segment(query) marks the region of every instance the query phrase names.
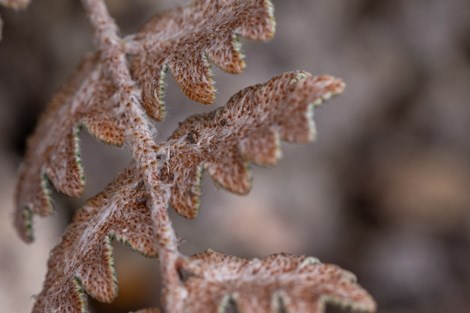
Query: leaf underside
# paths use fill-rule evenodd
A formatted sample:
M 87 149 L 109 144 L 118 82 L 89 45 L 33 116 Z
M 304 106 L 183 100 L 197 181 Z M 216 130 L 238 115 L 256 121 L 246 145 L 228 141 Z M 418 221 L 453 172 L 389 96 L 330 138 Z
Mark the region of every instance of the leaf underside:
M 134 78 L 142 89 L 142 104 L 150 116 L 158 120 L 163 119 L 163 98 L 164 74 L 166 67 L 171 70 L 185 94 L 194 100 L 204 103 L 211 103 L 215 95 L 209 61 L 219 66 L 227 72 L 238 73 L 244 69 L 243 57 L 239 49 L 238 36 L 259 40 L 268 40 L 273 36 L 275 25 L 272 14 L 271 2 L 264 0 L 249 1 L 233 0 L 221 2 L 212 0 L 198 0 L 189 5 L 155 17 L 148 22 L 138 34 L 133 37 L 133 53 L 128 55 L 131 60 L 130 68 Z M 81 166 L 78 133 L 81 126 L 85 126 L 92 135 L 107 143 L 120 146 L 125 142 L 126 122 L 119 112 L 118 92 L 105 68 L 103 57 L 98 52 L 86 57 L 76 72 L 62 89 L 53 98 L 33 135 L 28 141 L 27 154 L 20 170 L 15 199 L 16 203 L 15 224 L 21 238 L 27 241 L 33 241 L 32 220 L 33 215 L 47 216 L 53 212 L 49 191 L 50 186 L 69 196 L 76 197 L 82 194 L 85 182 Z

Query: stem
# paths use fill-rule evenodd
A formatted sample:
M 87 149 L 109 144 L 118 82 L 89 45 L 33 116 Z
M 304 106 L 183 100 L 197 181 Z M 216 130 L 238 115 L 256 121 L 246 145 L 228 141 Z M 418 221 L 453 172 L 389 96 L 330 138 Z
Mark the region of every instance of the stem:
M 123 119 L 126 126 L 126 141 L 130 144 L 133 156 L 136 162 L 150 197 L 148 204 L 150 208 L 157 232 L 160 266 L 163 278 L 165 307 L 167 312 L 176 313 L 183 313 L 183 302 L 185 290 L 182 286 L 177 270 L 178 262 L 181 258 L 177 245 L 177 239 L 168 214 L 169 193 L 169 186 L 163 185 L 160 179 L 161 162 L 165 162 L 161 148 L 156 145 L 152 135 L 152 127 L 141 105 L 141 92 L 132 78 L 126 60 L 125 43 L 118 35 L 118 28 L 111 17 L 103 0 L 82 0 L 88 16 L 94 29 L 96 42 L 105 66 L 118 90 L 118 115 Z

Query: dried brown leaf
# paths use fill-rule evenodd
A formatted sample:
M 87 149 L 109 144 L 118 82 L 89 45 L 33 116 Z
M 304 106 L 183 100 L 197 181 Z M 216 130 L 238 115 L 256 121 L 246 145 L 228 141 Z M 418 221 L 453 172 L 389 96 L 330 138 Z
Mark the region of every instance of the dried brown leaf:
M 190 274 L 185 281 L 185 286 L 188 292 L 188 296 L 185 302 L 185 313 L 214 312 L 225 312 L 230 308 L 234 310 L 227 312 L 252 313 L 319 313 L 324 312 L 325 303 L 334 304 L 356 311 L 365 312 L 375 312 L 376 304 L 369 294 L 358 285 L 354 275 L 334 265 L 320 263 L 316 258 L 283 254 L 272 255 L 263 260 L 255 259 L 249 260 L 210 251 L 191 257 L 192 266 L 198 265 L 200 272 L 196 274 Z
M 184 313 L 214 312 L 259 313 L 324 313 L 326 304 L 334 305 L 358 312 L 376 312 L 376 303 L 372 298 L 357 282 L 355 275 L 332 264 L 323 264 L 317 259 L 310 257 L 285 254 L 275 254 L 263 259 L 245 259 L 227 255 L 210 250 L 196 255 L 183 263 L 180 269 L 184 274 L 182 278 L 187 294 L 184 305 Z M 158 309 L 139 310 L 137 313 L 159 313 Z
M 250 162 L 262 165 L 274 165 L 280 156 L 280 140 L 303 143 L 313 140 L 315 132 L 312 115 L 313 106 L 318 105 L 332 96 L 342 92 L 344 85 L 341 80 L 328 76 L 313 77 L 305 72 L 292 72 L 275 77 L 266 83 L 246 88 L 233 96 L 225 107 L 209 113 L 192 116 L 182 123 L 170 138 L 169 144 L 166 148 L 169 154 L 168 161 L 161 171 L 164 181 L 172 186 L 171 204 L 179 214 L 189 218 L 196 217 L 199 205 L 201 172 L 206 169 L 213 179 L 221 186 L 232 192 L 245 195 L 251 188 Z
M 83 171 L 80 165 L 78 130 L 83 125 L 99 139 L 114 145 L 122 145 L 126 140 L 130 143 L 135 161 L 131 167 L 123 171 L 109 186 L 80 209 L 59 243 L 50 255 L 47 274 L 43 289 L 37 298 L 32 312 L 86 312 L 86 293 L 104 303 L 112 301 L 117 296 L 117 284 L 111 243 L 113 239 L 127 243 L 135 250 L 147 256 L 159 255 L 164 285 L 163 298 L 166 312 L 179 312 L 225 312 L 229 306 L 238 312 L 323 312 L 325 303 L 332 302 L 358 310 L 370 312 L 375 310 L 375 301 L 356 283 L 355 276 L 335 266 L 320 264 L 316 259 L 282 254 L 274 255 L 263 260 L 246 260 L 210 251 L 186 260 L 178 251 L 176 238 L 166 209 L 170 203 L 180 215 L 192 218 L 197 214 L 200 194 L 199 188 L 201 173 L 205 169 L 219 185 L 235 193 L 246 194 L 251 188 L 250 163 L 273 166 L 280 157 L 279 140 L 302 143 L 314 140 L 313 107 L 343 90 L 344 84 L 339 80 L 329 76 L 314 77 L 304 72 L 285 73 L 265 83 L 246 88 L 232 97 L 226 106 L 213 112 L 194 116 L 184 121 L 168 140 L 160 145 L 154 145 L 150 126 L 141 105 L 150 117 L 160 120 L 164 117 L 163 100 L 164 73 L 169 68 L 185 95 L 201 103 L 212 103 L 216 95 L 209 62 L 231 73 L 240 73 L 245 66 L 239 45 L 239 37 L 266 41 L 272 37 L 275 25 L 270 0 L 195 0 L 189 5 L 151 19 L 137 35 L 122 39 L 117 34 L 117 27 L 107 11 L 103 0 L 83 0 L 84 4 L 93 27 L 100 50 L 87 58 L 61 91 L 57 93 L 28 143 L 28 152 L 21 170 L 16 196 L 17 206 L 16 225 L 25 240 L 32 240 L 31 214 L 48 215 L 52 210 L 46 185 L 50 183 L 58 190 L 70 196 L 80 196 L 84 187 Z M 15 7 L 27 4 L 28 0 L 0 0 L 0 4 Z M 156 308 L 139 312 L 156 313 Z
M 29 140 L 27 154 L 20 171 L 16 195 L 17 210 L 15 214 L 15 223 L 20 235 L 25 241 L 33 240 L 32 225 L 32 214 L 46 216 L 52 212 L 48 188 L 49 182 L 62 193 L 71 196 L 79 196 L 84 188 L 84 178 L 80 163 L 80 154 L 77 133 L 82 124 L 96 137 L 111 144 L 122 145 L 125 139 L 126 129 L 135 121 L 123 119 L 122 110 L 126 108 L 121 96 L 127 92 L 117 89 L 106 66 L 107 56 L 96 53 L 87 58 L 65 86 L 53 99 L 33 135 Z M 155 66 L 169 67 L 173 69 L 186 94 L 196 100 L 207 103 L 202 95 L 207 95 L 212 99 L 213 91 L 208 91 L 207 86 L 212 86 L 212 79 L 200 74 L 209 72 L 209 67 L 203 62 L 205 53 L 217 64 L 230 71 L 231 67 L 241 70 L 240 63 L 241 55 L 233 44 L 226 39 L 233 38 L 234 34 L 256 39 L 269 39 L 275 31 L 270 2 L 266 0 L 248 1 L 237 0 L 225 1 L 223 5 L 217 0 L 199 0 L 186 7 L 172 11 L 149 21 L 140 33 L 123 43 L 122 48 L 132 50 L 134 78 L 142 85 L 144 100 L 143 104 L 149 114 L 155 118 L 162 119 L 161 108 L 164 103 L 160 102 L 154 106 L 146 95 L 157 94 L 162 86 L 163 75 L 158 77 Z M 140 134 L 131 132 L 130 136 L 137 136 Z
M 32 312 L 86 312 L 86 299 L 84 292 L 103 302 L 110 302 L 117 296 L 117 280 L 115 272 L 111 242 L 114 239 L 127 244 L 133 249 L 147 256 L 156 256 L 157 252 L 156 233 L 146 203 L 146 195 L 139 175 L 130 169 L 121 173 L 114 182 L 107 187 L 104 191 L 92 199 L 81 209 L 77 213 L 73 221 L 68 227 L 59 245 L 52 251 L 48 264 L 48 271 L 42 292 L 38 295 Z
M 160 146 L 160 151 L 170 151 L 169 158 L 161 169 L 162 185 L 169 186 L 171 193 L 171 202 L 180 214 L 192 216 L 195 209 L 192 202 L 186 207 L 180 205 L 199 196 L 194 191 L 198 184 L 198 172 L 202 167 L 206 167 L 217 181 L 231 190 L 239 193 L 248 191 L 249 185 L 247 162 L 255 161 L 261 164 L 273 164 L 279 156 L 279 137 L 285 140 L 303 142 L 313 139 L 312 132 L 311 110 L 313 104 L 319 104 L 325 99 L 342 91 L 344 86 L 341 81 L 329 76 L 314 77 L 304 72 L 291 72 L 274 78 L 266 83 L 246 88 L 233 96 L 225 107 L 206 114 L 192 116 L 180 125 L 167 142 Z M 38 297 L 34 312 L 52 312 L 73 308 L 70 312 L 78 312 L 84 305 L 81 289 L 101 301 L 111 301 L 117 292 L 112 263 L 110 238 L 115 238 L 128 243 L 136 250 L 148 255 L 156 255 L 156 237 L 149 210 L 146 205 L 149 195 L 140 176 L 137 167 L 133 166 L 123 172 L 104 192 L 88 202 L 77 214 L 74 221 L 68 228 L 61 243 L 54 250 L 49 261 L 49 270 L 43 290 Z M 292 121 L 298 127 L 290 129 Z
M 28 152 L 20 170 L 16 194 L 17 209 L 15 222 L 18 230 L 23 239 L 28 241 L 32 240 L 31 217 L 32 213 L 45 216 L 51 213 L 53 209 L 50 200 L 48 188 L 50 182 L 55 189 L 70 196 L 79 196 L 84 188 L 84 178 L 80 160 L 80 154 L 78 134 L 80 127 L 84 126 L 96 137 L 112 144 L 123 145 L 124 137 L 121 122 L 115 117 L 111 108 L 105 105 L 97 106 L 96 102 L 103 104 L 113 104 L 111 98 L 115 91 L 112 85 L 107 84 L 108 80 L 94 71 L 99 55 L 95 54 L 87 57 L 67 83 L 55 96 L 42 117 L 34 134 L 28 141 Z
M 141 32 L 135 39 L 141 42 L 140 50 L 135 58 L 132 67 L 133 75 L 143 88 L 143 104 L 148 114 L 158 121 L 164 117 L 163 98 L 164 76 L 168 67 L 184 93 L 193 100 L 206 104 L 212 103 L 216 95 L 209 62 L 212 62 L 223 70 L 230 73 L 239 73 L 246 67 L 240 49 L 239 36 L 256 40 L 268 40 L 274 35 L 275 23 L 274 24 L 272 5 L 269 0 L 255 0 L 251 1 L 235 0 L 222 1 L 204 0 L 192 1 L 191 5 L 174 10 L 160 16 L 155 17 L 145 24 Z

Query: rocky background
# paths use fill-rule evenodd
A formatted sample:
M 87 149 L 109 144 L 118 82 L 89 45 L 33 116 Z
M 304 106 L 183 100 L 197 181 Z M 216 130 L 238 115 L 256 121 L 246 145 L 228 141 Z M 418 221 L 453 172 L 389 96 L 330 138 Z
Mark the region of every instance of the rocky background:
M 284 158 L 275 169 L 254 168 L 254 189 L 248 197 L 238 197 L 216 189 L 209 179 L 205 180 L 201 212 L 197 220 L 189 221 L 173 215 L 179 236 L 186 239 L 181 248 L 188 254 L 209 248 L 248 257 L 261 257 L 279 251 L 316 256 L 325 262 L 335 263 L 356 273 L 361 284 L 375 296 L 383 313 L 470 312 L 470 96 L 470 2 L 466 0 L 289 0 L 274 0 L 278 28 L 275 39 L 267 44 L 244 41 L 248 67 L 242 75 L 234 76 L 215 71 L 218 90 L 217 105 L 221 105 L 239 89 L 286 71 L 302 69 L 315 73 L 329 73 L 343 78 L 348 86 L 345 93 L 317 111 L 315 116 L 319 134 L 317 142 L 308 146 L 284 145 Z M 16 12 L 0 9 L 4 22 L 4 37 L 0 48 L 0 312 L 29 312 L 44 277 L 49 250 L 57 243 L 74 210 L 90 196 L 102 189 L 129 160 L 129 152 L 97 143 L 86 133 L 82 134 L 83 154 L 88 183 L 85 197 L 76 201 L 55 194 L 57 215 L 47 220 L 35 219 L 37 240 L 32 246 L 20 242 L 11 225 L 15 173 L 24 152 L 26 138 L 33 130 L 38 117 L 53 93 L 73 70 L 85 52 L 93 49 L 90 29 L 78 0 L 35 0 L 26 11 Z M 158 303 L 159 283 L 156 262 L 136 255 L 120 244 L 115 244 L 120 291 L 118 299 L 111 305 L 92 304 L 92 312 L 127 312 Z M 134 32 L 151 14 L 185 2 L 165 0 L 108 0 L 110 9 L 125 34 Z M 167 100 L 169 116 L 165 122 L 157 124 L 162 141 L 187 115 L 212 109 L 193 103 L 182 95 L 173 79 L 169 76 Z

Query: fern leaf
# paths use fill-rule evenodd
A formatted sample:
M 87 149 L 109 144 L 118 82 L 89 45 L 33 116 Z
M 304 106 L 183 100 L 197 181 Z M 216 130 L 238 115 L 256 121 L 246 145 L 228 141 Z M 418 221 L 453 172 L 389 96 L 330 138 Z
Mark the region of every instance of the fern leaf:
M 357 312 L 376 312 L 376 304 L 370 295 L 357 284 L 355 275 L 332 264 L 323 264 L 317 259 L 310 257 L 281 254 L 274 254 L 262 260 L 256 259 L 249 260 L 227 255 L 210 250 L 194 256 L 190 260 L 191 268 L 197 268 L 197 274 L 185 270 L 184 284 L 188 293 L 185 303 L 185 313 L 214 312 L 234 312 L 245 313 L 249 312 L 264 313 L 324 313 L 326 304 L 338 306 Z M 159 309 L 144 309 L 136 313 L 159 313 Z
M 50 201 L 48 184 L 52 184 L 56 190 L 71 196 L 78 196 L 82 193 L 84 186 L 84 177 L 81 165 L 78 133 L 81 126 L 87 127 L 90 132 L 100 139 L 113 144 L 122 145 L 124 140 L 124 131 L 120 122 L 113 114 L 112 107 L 96 106 L 94 101 L 100 101 L 104 104 L 112 104 L 112 100 L 107 100 L 115 93 L 112 85 L 107 84 L 108 80 L 99 75 L 89 75 L 100 73 L 94 71 L 99 54 L 88 56 L 65 86 L 55 95 L 47 110 L 42 117 L 34 134 L 28 141 L 28 152 L 21 168 L 16 193 L 17 212 L 15 222 L 20 234 L 24 240 L 28 241 L 32 240 L 32 231 L 30 218 L 32 213 L 45 216 L 51 213 L 53 209 Z
M 195 0 L 189 5 L 152 18 L 138 34 L 122 39 L 117 35 L 117 27 L 108 12 L 104 0 L 82 0 L 94 29 L 99 50 L 85 58 L 82 64 L 66 85 L 54 97 L 28 144 L 26 160 L 22 166 L 16 194 L 16 225 L 24 240 L 32 240 L 31 218 L 33 214 L 45 216 L 52 212 L 48 185 L 69 196 L 79 196 L 85 187 L 77 132 L 83 126 L 100 140 L 115 145 L 130 144 L 135 161 L 103 191 L 90 200 L 77 213 L 58 244 L 51 253 L 45 282 L 33 308 L 33 313 L 52 312 L 87 312 L 86 294 L 104 302 L 111 302 L 117 296 L 117 283 L 111 242 L 115 239 L 148 256 L 159 256 L 163 283 L 162 302 L 166 312 L 225 312 L 228 308 L 241 312 L 323 312 L 325 304 L 331 302 L 369 313 L 376 309 L 371 296 L 357 284 L 354 275 L 333 265 L 325 265 L 312 258 L 282 254 L 274 255 L 263 260 L 248 260 L 209 251 L 188 259 L 180 254 L 167 209 L 171 204 L 181 216 L 195 218 L 199 205 L 201 172 L 206 169 L 217 184 L 234 193 L 247 194 L 251 187 L 250 164 L 274 165 L 281 156 L 280 140 L 302 143 L 314 140 L 313 107 L 344 90 L 343 82 L 330 76 L 314 77 L 304 72 L 292 72 L 275 77 L 266 83 L 245 88 L 231 98 L 226 106 L 210 113 L 192 116 L 182 123 L 169 139 L 159 145 L 155 144 L 148 116 L 160 121 L 164 117 L 163 94 L 165 72 L 169 69 L 185 94 L 193 100 L 206 104 L 214 102 L 215 92 L 210 63 L 230 73 L 240 73 L 245 66 L 239 43 L 241 37 L 267 41 L 274 33 L 273 9 L 269 0 Z M 0 4 L 16 8 L 29 2 L 25 0 L 0 0 Z M 147 309 L 140 313 L 159 313 L 158 309 Z
M 143 88 L 143 104 L 148 114 L 158 121 L 164 117 L 163 104 L 163 87 L 164 75 L 167 68 L 171 71 L 182 90 L 188 97 L 200 103 L 209 104 L 213 102 L 215 97 L 215 91 L 209 62 L 212 62 L 223 70 L 230 73 L 239 73 L 244 69 L 245 65 L 239 45 L 239 36 L 257 40 L 268 40 L 273 36 L 275 26 L 270 1 L 264 0 L 245 1 L 235 0 L 225 1 L 199 0 L 194 2 L 189 6 L 178 9 L 152 19 L 143 27 L 142 32 L 135 38 L 141 43 L 141 51 L 134 59 L 132 70 L 133 75 Z
M 326 303 L 338 305 L 355 311 L 366 312 L 375 312 L 376 305 L 371 296 L 356 283 L 356 279 L 354 275 L 334 265 L 320 263 L 318 260 L 310 257 L 279 254 L 272 255 L 262 260 L 255 259 L 251 260 L 235 257 L 212 251 L 208 251 L 191 258 L 192 266 L 198 266 L 200 271 L 196 274 L 189 274 L 184 284 L 189 294 L 185 302 L 186 313 L 213 312 L 219 312 L 296 313 L 322 313 Z
M 33 312 L 86 312 L 85 292 L 102 302 L 110 302 L 117 296 L 117 285 L 111 243 L 113 239 L 126 243 L 134 250 L 148 256 L 157 256 L 156 232 L 150 216 L 150 212 L 147 208 L 145 192 L 139 175 L 130 169 L 122 172 L 113 183 L 108 186 L 104 191 L 92 199 L 81 209 L 77 213 L 73 221 L 68 227 L 59 245 L 52 251 L 48 264 L 49 269 L 42 291 L 37 297 Z
M 244 89 L 232 97 L 226 106 L 210 113 L 192 116 L 182 123 L 172 135 L 165 149 L 170 152 L 167 166 L 161 170 L 164 181 L 172 186 L 171 204 L 179 214 L 189 218 L 195 217 L 198 211 L 200 192 L 199 186 L 202 170 L 207 170 L 213 179 L 221 186 L 234 193 L 245 194 L 250 190 L 251 185 L 250 162 L 262 165 L 274 165 L 281 155 L 279 145 L 281 139 L 291 142 L 305 143 L 314 139 L 314 126 L 312 116 L 313 104 L 317 105 L 334 95 L 342 92 L 344 85 L 341 81 L 329 76 L 314 77 L 304 72 L 291 72 L 273 78 L 269 82 Z
M 206 114 L 192 116 L 180 125 L 167 142 L 160 145 L 160 150 L 169 151 L 170 155 L 161 169 L 161 185 L 170 187 L 170 202 L 181 215 L 193 217 L 195 213 L 195 203 L 199 198 L 198 187 L 201 169 L 206 167 L 217 181 L 229 190 L 240 193 L 249 191 L 247 162 L 254 161 L 264 164 L 273 164 L 279 155 L 278 137 L 286 140 L 302 142 L 312 139 L 311 107 L 313 103 L 319 104 L 327 97 L 341 92 L 344 86 L 340 80 L 327 76 L 314 77 L 304 72 L 293 72 L 278 76 L 266 83 L 246 88 L 233 96 L 225 107 Z M 49 261 L 49 270 L 43 290 L 38 297 L 34 312 L 61 312 L 65 305 L 75 308 L 71 312 L 79 312 L 85 305 L 80 294 L 82 289 L 100 301 L 111 301 L 117 292 L 112 263 L 110 237 L 129 243 L 133 249 L 147 255 L 155 255 L 157 245 L 150 212 L 146 205 L 149 196 L 136 166 L 132 166 L 120 175 L 104 192 L 88 202 L 83 209 L 79 210 L 73 222 L 68 228 L 61 242 L 55 249 Z M 298 128 L 288 129 L 291 119 L 295 121 Z
M 116 87 L 105 64 L 106 57 L 97 52 L 84 60 L 79 68 L 66 85 L 54 97 L 29 142 L 26 158 L 20 170 L 16 194 L 16 204 L 15 223 L 21 237 L 26 241 L 33 241 L 32 222 L 32 215 L 46 216 L 53 211 L 48 190 L 50 184 L 59 191 L 69 196 L 79 196 L 84 188 L 83 170 L 80 165 L 80 152 L 78 138 L 78 131 L 83 125 L 96 137 L 110 144 L 123 145 L 130 120 L 126 121 L 121 115 L 126 108 L 121 96 L 123 91 Z M 132 48 L 134 78 L 142 84 L 144 101 L 147 94 L 158 93 L 162 88 L 163 76 L 156 77 L 155 66 L 173 68 L 185 93 L 194 99 L 206 102 L 203 98 L 213 99 L 213 90 L 205 88 L 212 85 L 212 79 L 203 73 L 208 73 L 207 60 L 204 56 L 205 51 L 213 51 L 208 53 L 216 64 L 225 64 L 224 68 L 237 67 L 241 57 L 236 46 L 226 40 L 238 34 L 255 39 L 269 39 L 274 31 L 270 1 L 227 1 L 222 5 L 216 0 L 200 0 L 187 7 L 176 10 L 155 18 L 146 24 L 141 33 L 122 43 Z M 154 107 L 149 99 L 142 104 L 153 118 L 161 119 L 162 101 Z M 209 20 L 205 14 L 211 14 Z M 130 136 L 139 136 L 133 132 Z M 190 48 L 187 53 L 180 54 Z M 201 56 L 195 59 L 193 55 Z

